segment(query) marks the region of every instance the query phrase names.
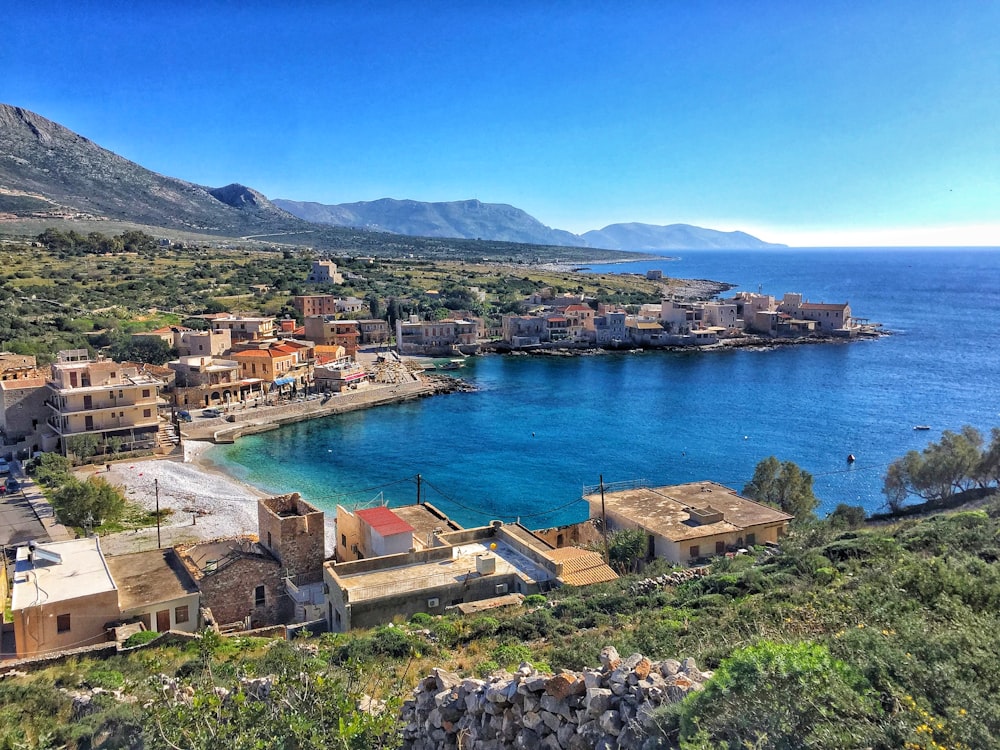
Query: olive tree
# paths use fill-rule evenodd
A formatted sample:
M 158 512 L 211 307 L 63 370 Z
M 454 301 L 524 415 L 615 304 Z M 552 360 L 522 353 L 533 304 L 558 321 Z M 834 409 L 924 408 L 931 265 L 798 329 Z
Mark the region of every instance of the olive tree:
M 809 472 L 803 470 L 791 461 L 781 462 L 773 455 L 757 463 L 753 477 L 743 488 L 743 494 L 752 499 L 777 507 L 794 516 L 797 521 L 813 520 L 819 503 L 812 490 L 813 478 Z

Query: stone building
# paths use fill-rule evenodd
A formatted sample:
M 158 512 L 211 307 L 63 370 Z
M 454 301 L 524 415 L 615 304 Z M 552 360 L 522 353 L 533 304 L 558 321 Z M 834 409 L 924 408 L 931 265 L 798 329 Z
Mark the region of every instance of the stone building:
M 261 544 L 248 537 L 210 541 L 176 548 L 181 560 L 200 590 L 202 606 L 209 608 L 215 621 L 221 626 L 241 626 L 245 629 L 287 623 L 293 611 L 293 602 L 285 590 L 284 571 L 280 562 Z
M 258 500 L 259 541 L 248 537 L 215 540 L 177 548 L 180 557 L 201 591 L 202 604 L 210 609 L 214 620 L 221 625 L 241 624 L 245 628 L 254 628 L 308 619 L 311 610 L 318 617 L 320 606 L 309 607 L 312 601 L 320 602 L 325 539 L 324 514 L 293 493 Z
M 325 542 L 324 513 L 303 500 L 297 492 L 285 495 L 258 500 L 258 528 L 260 541 L 285 569 L 285 574 L 300 585 L 322 581 L 322 568 L 325 556 Z

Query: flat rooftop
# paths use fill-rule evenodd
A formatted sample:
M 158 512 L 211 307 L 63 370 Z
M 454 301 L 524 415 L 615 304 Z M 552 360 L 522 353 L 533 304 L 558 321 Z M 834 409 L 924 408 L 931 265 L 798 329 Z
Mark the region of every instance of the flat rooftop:
M 390 567 L 374 571 L 343 575 L 337 572 L 337 566 L 332 566 L 351 602 L 358 602 L 463 583 L 469 580 L 482 577 L 477 571 L 477 558 L 482 555 L 490 555 L 496 559 L 495 573 L 489 576 L 520 575 L 535 581 L 548 580 L 553 577 L 550 572 L 521 554 L 504 542 L 489 539 L 479 542 L 457 545 L 451 548 L 451 558 Z
M 167 601 L 193 594 L 199 590 L 191 576 L 173 549 L 159 549 L 150 551 L 107 557 L 106 562 L 112 577 L 119 590 L 119 606 L 123 611 L 151 603 Z
M 462 527 L 432 506 L 427 504 L 393 507 L 392 511 L 403 520 L 413 527 L 414 542 L 427 546 L 428 537 L 436 531 L 448 532 L 462 529 Z
M 605 493 L 605 505 L 608 511 L 631 520 L 650 532 L 676 542 L 739 531 L 750 527 L 793 520 L 791 515 L 741 496 L 733 490 L 714 482 L 706 481 L 680 485 L 651 488 L 640 487 Z M 723 512 L 723 520 L 712 523 L 700 523 L 692 516 L 691 509 L 709 509 Z M 592 509 L 600 507 L 601 499 L 599 494 L 585 496 Z
M 116 587 L 101 551 L 99 541 L 95 536 L 81 539 L 36 544 L 34 552 L 29 555 L 27 546 L 19 548 L 15 565 L 14 582 L 12 589 L 12 610 L 16 610 L 80 598 L 104 592 L 115 591 Z

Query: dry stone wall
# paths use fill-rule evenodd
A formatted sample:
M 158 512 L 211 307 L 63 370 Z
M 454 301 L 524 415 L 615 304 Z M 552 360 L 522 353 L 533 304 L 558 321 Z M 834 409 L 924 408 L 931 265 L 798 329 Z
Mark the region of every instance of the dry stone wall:
M 651 713 L 659 706 L 680 701 L 692 690 L 699 690 L 712 673 L 701 672 L 693 659 L 653 662 L 637 652 L 622 660 L 614 647 L 606 647 L 601 654 L 602 667 L 579 672 L 563 671 L 553 675 L 541 674 L 524 664 L 514 675 L 503 673 L 484 680 L 466 678 L 438 669 L 422 680 L 402 709 L 403 747 L 407 750 L 458 750 L 468 748 L 480 750 L 580 750 L 640 749 L 649 735 Z

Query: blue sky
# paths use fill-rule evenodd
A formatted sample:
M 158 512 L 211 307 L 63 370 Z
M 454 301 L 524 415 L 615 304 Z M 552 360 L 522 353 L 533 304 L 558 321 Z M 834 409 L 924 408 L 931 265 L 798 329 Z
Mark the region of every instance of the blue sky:
M 748 231 L 764 239 L 796 245 L 1000 244 L 1000 2 L 745 2 L 385 2 L 41 2 L 7 4 L 0 50 L 0 101 L 33 110 L 150 169 L 211 187 L 239 181 L 273 197 L 336 203 L 392 197 L 431 201 L 473 198 L 516 205 L 550 226 L 580 232 L 617 222 L 682 223 Z

